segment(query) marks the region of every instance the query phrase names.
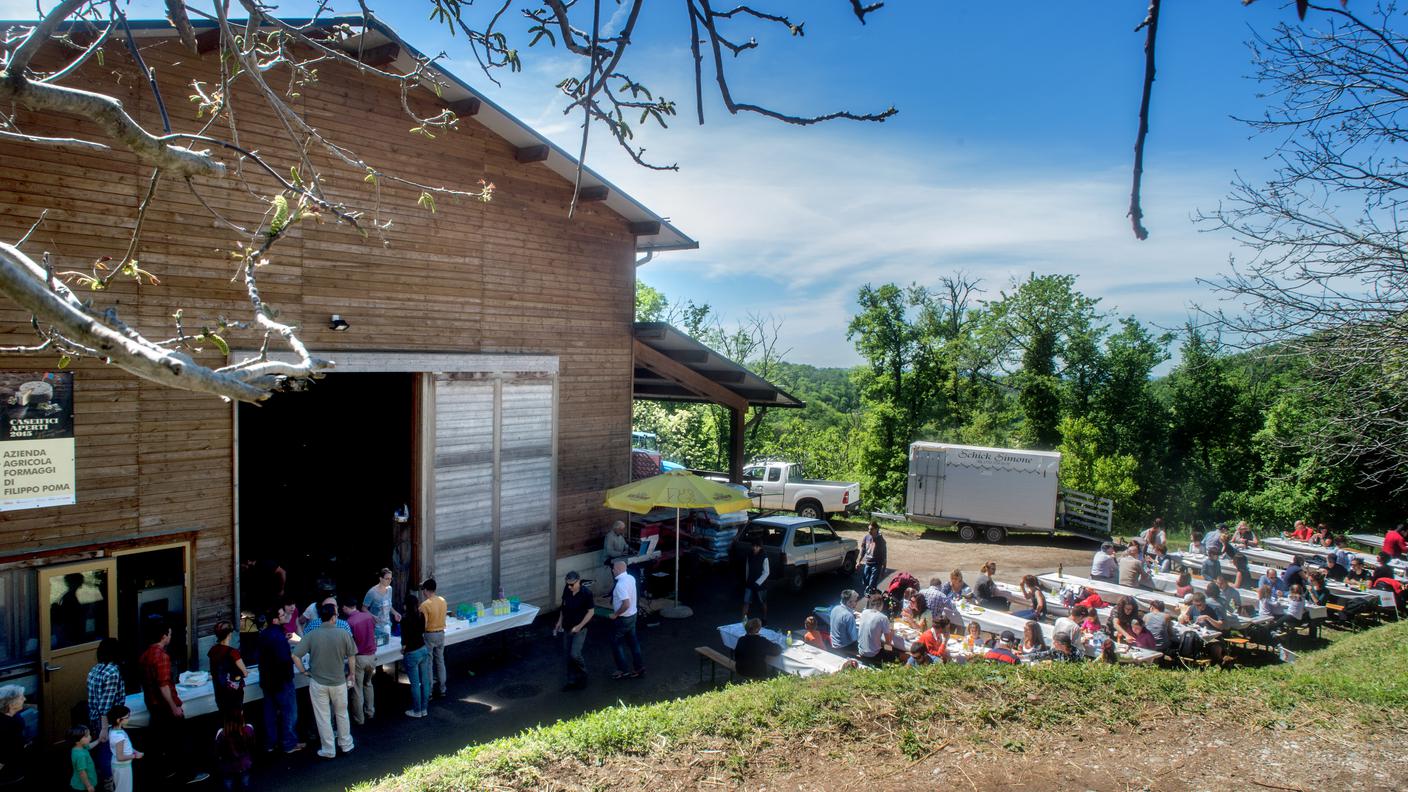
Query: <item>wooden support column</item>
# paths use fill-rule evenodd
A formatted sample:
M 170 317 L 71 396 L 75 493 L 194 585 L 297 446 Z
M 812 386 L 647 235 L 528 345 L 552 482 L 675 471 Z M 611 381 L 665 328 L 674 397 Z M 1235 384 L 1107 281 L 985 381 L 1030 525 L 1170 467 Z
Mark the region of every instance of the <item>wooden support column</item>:
M 742 472 L 744 463 L 745 445 L 745 419 L 746 409 L 730 408 L 730 414 L 731 420 L 729 466 L 729 481 L 734 484 L 743 484 Z

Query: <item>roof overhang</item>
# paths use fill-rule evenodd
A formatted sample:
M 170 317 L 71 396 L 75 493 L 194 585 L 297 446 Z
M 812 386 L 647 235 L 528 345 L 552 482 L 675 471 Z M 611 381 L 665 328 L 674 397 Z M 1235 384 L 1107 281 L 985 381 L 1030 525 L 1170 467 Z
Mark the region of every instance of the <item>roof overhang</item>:
M 634 327 L 635 370 L 634 377 L 634 398 L 642 400 L 707 402 L 720 404 L 739 411 L 752 407 L 800 408 L 805 406 L 802 401 L 669 324 L 661 322 L 636 322 Z
M 540 162 L 570 182 L 576 181 L 578 166 L 577 159 L 436 62 L 429 67 L 441 82 L 440 99 L 450 107 L 473 108 L 473 118 L 520 151 L 531 155 L 525 162 Z M 655 213 L 588 167 L 582 167 L 581 187 L 596 197 L 605 196 L 599 200 L 625 219 L 636 238 L 636 249 L 642 253 L 697 249 L 698 243 L 673 226 L 667 219 Z M 338 41 L 339 47 L 356 52 L 394 44 L 400 49 L 383 67 L 409 73 L 417 62 L 429 60 L 388 26 L 374 17 L 368 26 L 362 16 L 338 16 L 315 19 L 285 19 L 287 25 L 315 30 L 347 25 L 364 31 Z M 134 38 L 160 38 L 176 36 L 176 31 L 167 20 L 128 20 Z M 213 30 L 218 25 L 209 19 L 192 19 L 192 25 L 198 32 Z M 37 22 L 31 21 L 0 21 L 0 28 L 34 26 Z M 232 24 L 244 25 L 243 21 L 231 20 Z

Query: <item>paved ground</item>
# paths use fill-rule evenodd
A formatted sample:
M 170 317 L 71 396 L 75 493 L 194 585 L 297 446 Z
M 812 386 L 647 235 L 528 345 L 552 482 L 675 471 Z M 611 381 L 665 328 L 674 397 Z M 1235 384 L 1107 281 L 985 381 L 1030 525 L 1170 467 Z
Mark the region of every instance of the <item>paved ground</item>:
M 555 615 L 499 641 L 493 638 L 449 648 L 450 697 L 432 703 L 429 718 L 414 721 L 403 716 L 409 700 L 408 687 L 385 675 L 378 689 L 378 718 L 362 727 L 353 727 L 357 750 L 332 761 L 319 760 L 310 749 L 289 758 L 279 754 L 256 764 L 252 787 L 263 792 L 334 790 L 395 772 L 404 766 L 475 744 L 607 706 L 665 700 L 701 691 L 695 645 L 720 646 L 716 626 L 738 619 L 738 589 L 721 569 L 712 577 L 701 571 L 694 589 L 681 598 L 695 609 L 695 617 L 641 628 L 641 641 L 648 672 L 643 679 L 616 682 L 610 679 L 609 621 L 593 622 L 585 651 L 593 679 L 587 690 L 562 694 L 562 652 L 549 634 Z M 939 532 L 924 539 L 890 536 L 890 569 L 908 571 L 922 580 L 960 567 L 971 581 L 983 561 L 996 560 L 1000 579 L 1015 581 L 1021 574 L 1089 563 L 1092 545 L 1084 540 L 1014 537 L 1001 546 L 960 544 L 952 534 Z M 811 580 L 801 593 L 772 591 L 769 625 L 779 629 L 797 628 L 814 606 L 834 604 L 840 590 L 856 583 L 832 573 Z M 259 724 L 256 707 L 249 715 Z M 306 716 L 300 726 L 312 727 Z

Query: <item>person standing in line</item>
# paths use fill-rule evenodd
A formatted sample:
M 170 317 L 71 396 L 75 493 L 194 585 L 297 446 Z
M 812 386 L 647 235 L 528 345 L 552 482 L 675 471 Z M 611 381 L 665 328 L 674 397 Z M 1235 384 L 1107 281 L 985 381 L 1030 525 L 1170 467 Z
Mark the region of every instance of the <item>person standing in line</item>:
M 411 709 L 404 713 L 410 718 L 421 718 L 427 716 L 432 682 L 429 652 L 424 636 L 425 618 L 419 608 L 419 602 L 414 594 L 408 592 L 404 606 L 404 615 L 400 623 L 403 661 L 411 691 Z
M 612 594 L 613 611 L 610 617 L 613 622 L 613 652 L 617 670 L 613 675 L 613 679 L 638 678 L 645 673 L 636 627 L 636 618 L 638 613 L 636 583 L 634 578 L 627 573 L 627 566 L 624 560 L 617 560 L 612 567 L 615 581 Z M 627 650 L 633 664 L 628 666 Z
M 109 746 L 112 759 L 113 792 L 133 792 L 133 760 L 144 758 L 144 753 L 135 749 L 126 731 L 126 727 L 131 714 L 129 708 L 120 704 L 113 707 L 106 716 L 109 724 L 108 735 Z
M 563 686 L 562 691 L 580 690 L 587 685 L 588 676 L 583 654 L 583 648 L 587 633 L 587 626 L 594 616 L 594 600 L 590 591 L 582 584 L 580 576 L 576 571 L 569 571 L 566 575 L 558 618 L 554 630 L 555 635 L 562 635 L 567 658 L 567 683 Z
M 744 564 L 744 587 L 742 609 L 743 620 L 747 622 L 750 612 L 750 603 L 755 600 L 760 604 L 762 613 L 761 623 L 765 625 L 767 621 L 767 608 L 766 585 L 770 572 L 769 560 L 760 541 L 754 541 Z
M 309 693 L 321 744 L 318 756 L 328 759 L 336 758 L 336 746 L 341 748 L 344 753 L 351 752 L 355 746 L 350 731 L 350 720 L 348 712 L 348 688 L 353 685 L 353 675 L 350 669 L 356 654 L 356 645 L 350 633 L 338 627 L 335 606 L 325 602 L 319 605 L 318 616 L 322 625 L 308 631 L 293 652 L 293 656 L 300 669 L 309 675 Z M 338 746 L 334 745 L 333 720 L 336 720 Z M 311 654 L 311 668 L 303 659 Z
M 68 789 L 85 792 L 95 792 L 99 782 L 97 772 L 91 752 L 92 736 L 87 726 L 79 725 L 69 730 L 68 741 L 70 748 L 70 764 L 72 772 Z
M 242 709 L 248 672 L 238 649 L 232 646 L 234 631 L 233 626 L 227 621 L 220 621 L 215 625 L 214 632 L 216 643 L 208 652 L 207 658 L 214 688 L 214 694 L 218 711 L 223 714 Z
M 88 724 L 94 746 L 92 750 L 96 767 L 96 784 L 100 786 L 111 777 L 111 755 L 107 739 L 107 714 L 110 708 L 125 701 L 125 687 L 118 663 L 121 659 L 121 645 L 117 638 L 109 637 L 101 641 L 97 650 L 97 662 L 87 674 Z
M 252 766 L 252 751 L 255 740 L 253 727 L 245 723 L 242 710 L 236 709 L 223 714 L 223 726 L 217 731 L 214 739 L 217 764 L 225 790 L 232 792 L 236 790 L 247 790 L 251 788 L 249 772 Z
M 393 590 L 392 586 L 393 572 L 388 568 L 381 568 L 378 582 L 368 590 L 363 599 L 363 605 L 375 620 L 375 639 L 378 646 L 385 645 L 389 642 L 392 622 L 399 622 L 403 615 L 392 606 Z
M 195 783 L 209 779 L 209 774 L 202 771 L 192 771 L 190 765 L 191 747 L 182 702 L 177 692 L 168 647 L 172 634 L 171 627 L 158 623 L 152 628 L 154 638 L 138 660 L 142 671 L 142 684 L 144 700 L 148 712 L 150 733 L 160 753 L 158 766 L 166 779 L 177 775 L 186 783 Z M 115 751 L 114 766 L 117 761 Z
M 867 595 L 876 590 L 883 579 L 887 561 L 886 542 L 876 522 L 872 521 L 868 525 L 867 534 L 862 540 L 859 551 L 861 560 L 862 580 L 862 594 Z
M 277 747 L 289 755 L 306 747 L 296 739 L 297 707 L 292 655 L 285 627 L 285 621 L 290 618 L 296 619 L 296 612 L 280 608 L 269 612 L 266 626 L 258 635 L 259 659 L 259 682 L 263 695 L 263 707 L 265 730 L 265 751 L 270 752 Z
M 421 586 L 422 598 L 419 609 L 424 618 L 425 643 L 429 649 L 436 695 L 442 697 L 447 694 L 448 677 L 445 660 L 445 631 L 448 607 L 445 599 L 436 593 L 437 583 L 433 577 L 425 580 Z
M 352 721 L 357 725 L 362 725 L 375 714 L 375 700 L 374 681 L 376 668 L 375 657 L 377 647 L 376 634 L 376 620 L 372 615 L 355 607 L 353 598 L 345 597 L 342 609 L 343 619 L 350 626 L 357 652 L 354 663 L 354 686 L 351 692 L 350 709 Z

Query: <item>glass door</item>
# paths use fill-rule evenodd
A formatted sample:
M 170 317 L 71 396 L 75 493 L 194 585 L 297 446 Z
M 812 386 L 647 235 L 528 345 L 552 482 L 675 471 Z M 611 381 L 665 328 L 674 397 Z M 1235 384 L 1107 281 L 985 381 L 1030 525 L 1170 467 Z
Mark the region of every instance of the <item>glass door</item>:
M 95 663 L 98 643 L 116 633 L 116 560 L 110 558 L 39 569 L 37 585 L 40 601 L 39 635 L 43 738 L 48 745 L 61 741 L 75 722 L 87 722 L 86 710 L 74 717 L 75 710 L 86 701 L 86 675 Z

